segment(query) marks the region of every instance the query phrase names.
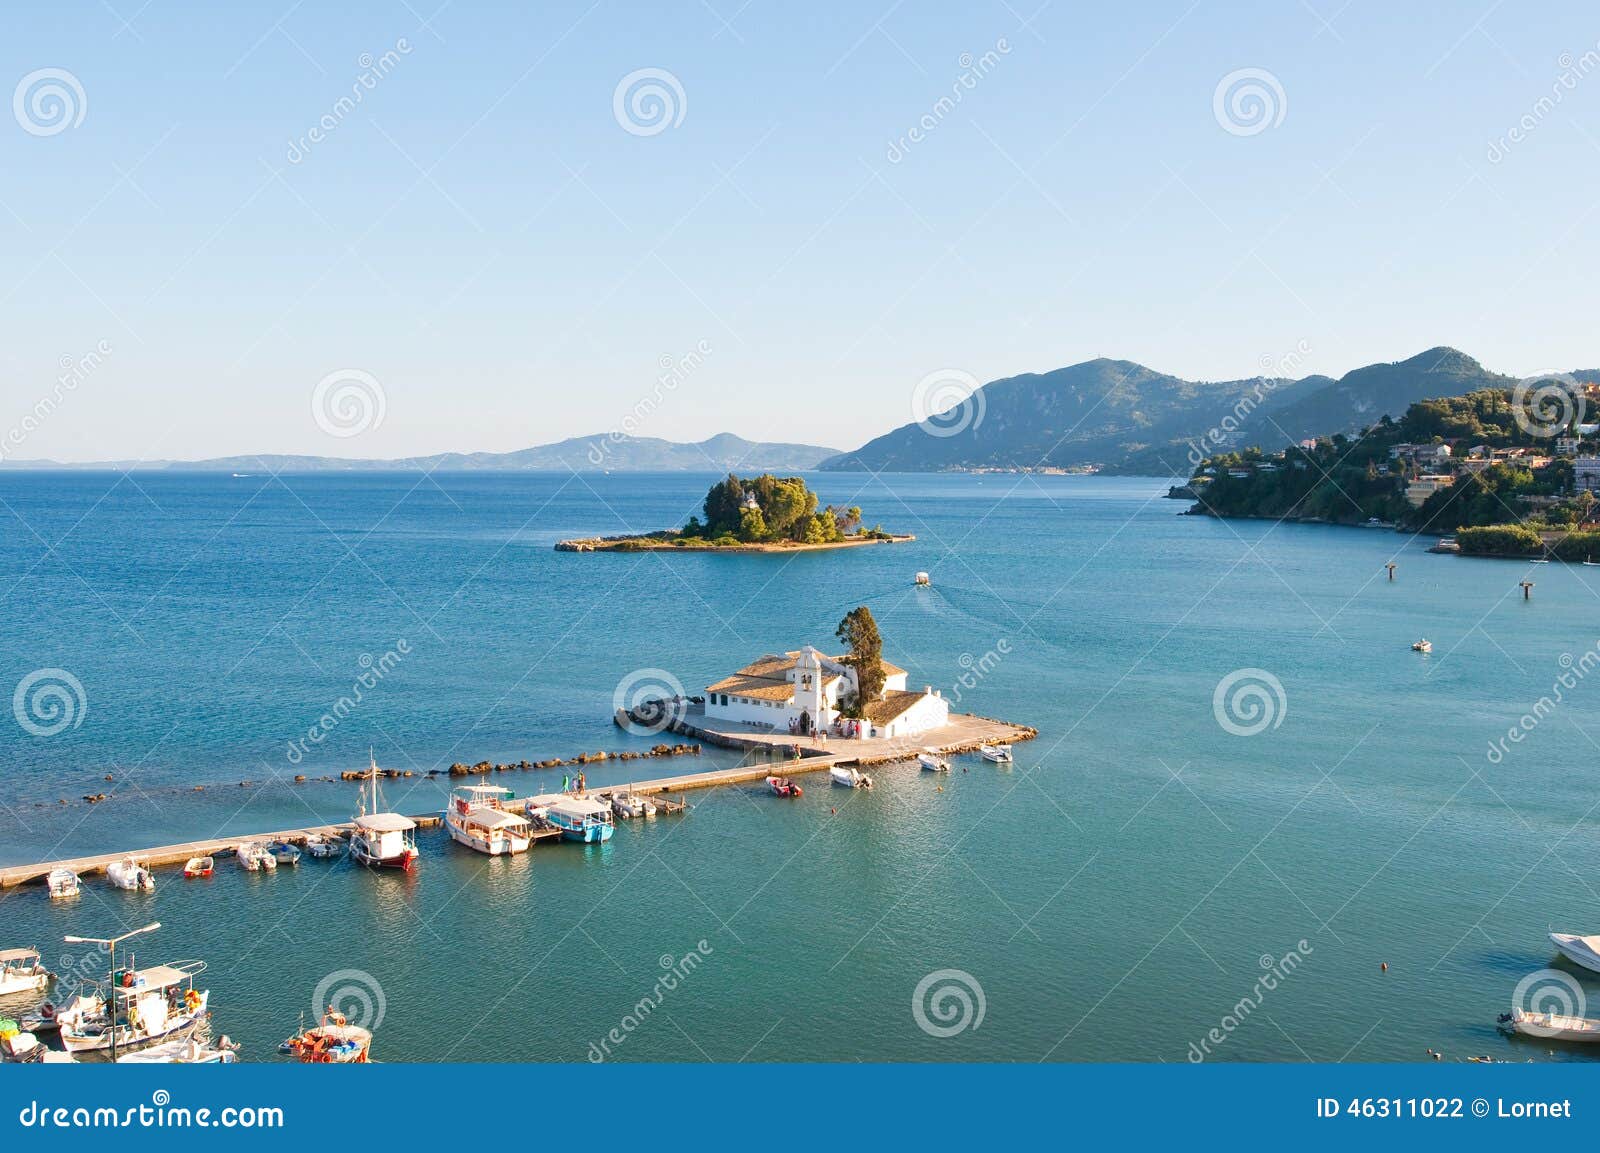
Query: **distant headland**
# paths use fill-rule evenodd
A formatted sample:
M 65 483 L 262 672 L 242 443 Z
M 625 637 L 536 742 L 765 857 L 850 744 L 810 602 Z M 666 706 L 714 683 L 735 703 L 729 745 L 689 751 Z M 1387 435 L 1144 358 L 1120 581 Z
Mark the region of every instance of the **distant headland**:
M 711 487 L 701 507 L 705 517 L 691 516 L 683 529 L 667 529 L 641 534 L 563 540 L 554 547 L 559 551 L 669 551 L 786 552 L 809 551 L 911 541 L 915 536 L 885 532 L 881 527 L 864 528 L 860 507 L 820 507 L 818 498 L 801 477 L 780 478 L 768 473 L 745 479 L 731 473 Z

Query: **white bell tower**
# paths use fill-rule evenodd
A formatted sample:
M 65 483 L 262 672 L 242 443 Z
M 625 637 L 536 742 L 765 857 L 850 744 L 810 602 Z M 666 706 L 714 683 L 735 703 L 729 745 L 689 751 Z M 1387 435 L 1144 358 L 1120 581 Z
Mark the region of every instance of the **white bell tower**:
M 798 714 L 808 716 L 811 729 L 824 728 L 831 722 L 823 689 L 824 673 L 820 653 L 812 645 L 806 645 L 800 652 L 794 668 L 794 681 L 795 685 L 794 706 Z

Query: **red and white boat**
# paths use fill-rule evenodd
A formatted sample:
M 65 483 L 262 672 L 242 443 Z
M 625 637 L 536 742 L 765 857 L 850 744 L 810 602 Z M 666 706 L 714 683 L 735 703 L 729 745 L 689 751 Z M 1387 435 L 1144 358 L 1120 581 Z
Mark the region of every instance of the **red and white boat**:
M 214 861 L 211 856 L 191 858 L 186 864 L 183 870 L 183 876 L 188 879 L 212 877 L 214 869 Z
M 371 790 L 371 808 L 369 812 L 366 789 L 362 792 L 361 810 L 355 819 L 349 847 L 350 856 L 360 864 L 373 868 L 393 868 L 410 871 L 418 856 L 414 836 L 415 822 L 398 813 L 379 811 L 378 770 L 374 757 L 369 754 L 370 768 L 368 776 Z
M 798 783 L 789 778 L 780 776 L 770 776 L 765 779 L 771 791 L 778 796 L 793 798 L 800 798 L 803 794 L 803 789 Z

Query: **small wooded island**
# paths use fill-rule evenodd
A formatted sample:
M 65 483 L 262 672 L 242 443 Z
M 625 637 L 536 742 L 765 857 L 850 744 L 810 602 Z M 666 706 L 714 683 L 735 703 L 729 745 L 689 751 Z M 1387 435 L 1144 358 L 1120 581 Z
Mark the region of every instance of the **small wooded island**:
M 693 515 L 682 529 L 668 529 L 646 534 L 565 540 L 555 544 L 558 551 L 618 551 L 683 550 L 753 552 L 784 552 L 840 548 L 915 540 L 914 536 L 890 534 L 877 526 L 864 529 L 860 507 L 818 507 L 818 497 L 800 477 L 779 478 L 769 473 L 747 479 L 731 474 L 711 487 L 703 503 L 704 519 Z

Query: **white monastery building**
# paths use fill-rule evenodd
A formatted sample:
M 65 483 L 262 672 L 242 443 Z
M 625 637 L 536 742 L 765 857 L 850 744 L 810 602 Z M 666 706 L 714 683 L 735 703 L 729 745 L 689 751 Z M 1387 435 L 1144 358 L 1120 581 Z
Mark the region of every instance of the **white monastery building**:
M 856 697 L 858 683 L 856 671 L 839 657 L 826 656 L 810 645 L 784 655 L 769 654 L 706 687 L 706 718 L 737 721 L 800 734 L 830 730 L 841 718 L 840 705 Z M 907 671 L 882 660 L 886 686 L 879 699 L 866 703 L 863 712 L 873 737 L 901 737 L 948 725 L 949 705 L 931 686 L 920 692 L 906 690 Z

